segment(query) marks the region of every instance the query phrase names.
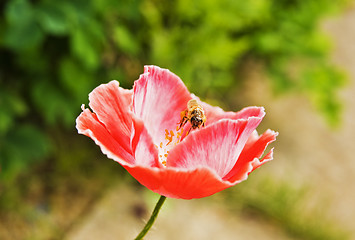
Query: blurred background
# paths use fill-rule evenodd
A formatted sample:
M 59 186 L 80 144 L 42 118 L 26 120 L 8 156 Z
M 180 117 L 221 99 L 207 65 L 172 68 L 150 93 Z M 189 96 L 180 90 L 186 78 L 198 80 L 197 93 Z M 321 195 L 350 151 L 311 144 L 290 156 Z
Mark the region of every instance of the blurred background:
M 247 181 L 207 198 L 189 201 L 168 199 L 147 239 L 289 239 L 330 240 L 355 239 L 355 186 L 355 163 L 353 155 L 355 129 L 355 2 L 348 0 L 254 0 L 250 1 L 222 0 L 171 0 L 100 0 L 1 0 L 0 5 L 0 239 L 133 239 L 143 226 L 159 196 L 140 185 L 115 162 L 106 158 L 90 138 L 77 134 L 74 121 L 81 111 L 80 106 L 88 103 L 88 93 L 100 84 L 117 78 L 123 87 L 130 89 L 143 70 L 143 65 L 152 64 L 169 69 L 181 77 L 190 91 L 209 103 L 233 111 L 252 105 L 265 106 L 267 115 L 258 129 L 260 134 L 269 128 L 280 132 L 277 142 L 272 144 L 275 149 L 274 160 L 251 174 Z

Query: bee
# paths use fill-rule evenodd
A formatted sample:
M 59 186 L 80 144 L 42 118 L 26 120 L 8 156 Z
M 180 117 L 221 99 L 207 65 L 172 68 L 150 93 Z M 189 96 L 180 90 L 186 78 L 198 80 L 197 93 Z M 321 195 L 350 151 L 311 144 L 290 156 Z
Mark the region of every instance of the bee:
M 205 113 L 201 105 L 194 99 L 192 99 L 188 101 L 187 105 L 187 109 L 181 112 L 181 119 L 179 123 L 180 124 L 178 129 L 179 129 L 185 125 L 188 121 L 191 123 L 191 127 L 187 133 L 188 135 L 192 128 L 193 129 L 200 128 L 201 126 L 203 127 L 205 126 L 206 118 Z

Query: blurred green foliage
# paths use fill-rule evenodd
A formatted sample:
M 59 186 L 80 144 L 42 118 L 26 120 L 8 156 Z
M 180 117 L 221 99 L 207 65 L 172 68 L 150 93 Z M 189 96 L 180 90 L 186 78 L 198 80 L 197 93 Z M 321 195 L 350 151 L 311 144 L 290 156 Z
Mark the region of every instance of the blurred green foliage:
M 224 0 L 198 0 L 194 1 L 180 0 L 169 1 L 155 0 L 130 0 L 126 1 L 110 0 L 64 0 L 60 1 L 42 0 L 5 0 L 0 3 L 0 154 L 1 179 L 9 178 L 34 162 L 48 156 L 55 146 L 50 129 L 73 130 L 82 103 L 87 103 L 87 95 L 96 86 L 111 79 L 118 79 L 122 86 L 129 88 L 142 70 L 144 64 L 154 64 L 170 69 L 183 79 L 192 92 L 198 92 L 200 96 L 211 98 L 225 93 L 243 79 L 240 73 L 249 59 L 262 63 L 269 74 L 272 84 L 277 92 L 294 90 L 306 93 L 314 104 L 322 111 L 331 123 L 336 123 L 339 113 L 339 106 L 336 91 L 343 82 L 343 75 L 326 60 L 330 44 L 319 30 L 319 22 L 325 15 L 343 8 L 348 0 L 287 0 L 258 0 L 246 1 Z

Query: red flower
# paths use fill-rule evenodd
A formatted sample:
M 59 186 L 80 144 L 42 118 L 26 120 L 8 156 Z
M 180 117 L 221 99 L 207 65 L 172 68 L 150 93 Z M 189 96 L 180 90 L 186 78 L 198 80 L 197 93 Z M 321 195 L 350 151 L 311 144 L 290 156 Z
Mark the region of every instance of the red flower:
M 83 107 L 83 111 L 77 119 L 76 124 L 79 133 L 91 137 L 106 155 L 119 163 L 135 178 L 143 185 L 155 192 L 167 197 L 187 199 L 206 197 L 247 179 L 249 173 L 268 161 L 272 160 L 273 150 L 261 158 L 268 144 L 276 139 L 277 133 L 268 129 L 261 137 L 255 131 L 265 114 L 263 107 L 251 107 L 245 108 L 238 112 L 224 112 L 220 107 L 213 107 L 201 101 L 189 92 L 179 77 L 167 70 L 154 66 L 146 66 L 143 73 L 135 83 L 133 90 L 126 90 L 118 86 L 120 82 L 114 81 L 100 85 L 89 94 L 89 106 L 93 112 Z M 207 119 L 204 127 L 192 131 L 186 136 L 190 123 L 185 124 L 184 129 L 177 130 L 178 123 L 181 119 L 181 112 L 186 109 L 187 103 L 190 99 L 196 99 L 203 108 Z

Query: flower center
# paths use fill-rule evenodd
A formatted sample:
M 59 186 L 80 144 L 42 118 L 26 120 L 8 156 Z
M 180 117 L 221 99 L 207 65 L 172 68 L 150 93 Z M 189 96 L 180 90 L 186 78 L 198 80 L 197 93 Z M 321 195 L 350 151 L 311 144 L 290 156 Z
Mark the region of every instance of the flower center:
M 159 152 L 159 160 L 165 167 L 166 165 L 167 157 L 169 153 L 169 151 L 179 143 L 182 141 L 183 128 L 178 129 L 178 127 L 177 126 L 176 130 L 171 130 L 165 129 L 165 139 L 161 142 L 160 142 L 159 146 L 155 145 L 157 148 Z

